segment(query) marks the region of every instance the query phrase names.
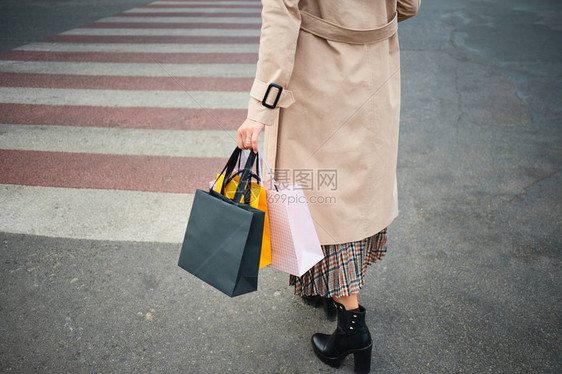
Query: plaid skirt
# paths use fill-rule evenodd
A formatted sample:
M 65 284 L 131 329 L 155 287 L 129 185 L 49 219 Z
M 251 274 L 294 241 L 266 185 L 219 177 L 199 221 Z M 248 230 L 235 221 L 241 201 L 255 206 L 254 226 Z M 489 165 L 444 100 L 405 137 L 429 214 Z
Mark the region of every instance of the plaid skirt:
M 319 295 L 325 297 L 340 297 L 358 293 L 362 286 L 368 265 L 382 259 L 386 252 L 387 246 L 387 229 L 385 228 L 378 233 L 362 240 L 348 243 L 329 245 L 321 245 L 326 257 L 300 277 L 290 275 L 289 285 L 295 285 L 295 294 L 302 296 L 310 296 Z

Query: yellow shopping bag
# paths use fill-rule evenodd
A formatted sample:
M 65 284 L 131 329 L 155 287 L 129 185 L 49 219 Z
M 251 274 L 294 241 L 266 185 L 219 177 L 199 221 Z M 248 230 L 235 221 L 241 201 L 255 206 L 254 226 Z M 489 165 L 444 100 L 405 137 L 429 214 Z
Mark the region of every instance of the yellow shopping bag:
M 252 182 L 251 185 L 251 191 L 250 206 L 265 212 L 263 237 L 262 238 L 262 247 L 259 267 L 260 269 L 270 264 L 271 264 L 271 246 L 269 222 L 267 204 L 266 191 L 264 187 L 256 183 Z M 233 199 L 241 176 L 235 175 L 226 186 L 223 192 L 226 197 Z M 224 174 L 218 175 L 217 173 L 217 179 L 215 185 L 214 190 L 220 193 L 224 180 Z M 243 195 L 240 202 L 243 203 L 244 196 Z

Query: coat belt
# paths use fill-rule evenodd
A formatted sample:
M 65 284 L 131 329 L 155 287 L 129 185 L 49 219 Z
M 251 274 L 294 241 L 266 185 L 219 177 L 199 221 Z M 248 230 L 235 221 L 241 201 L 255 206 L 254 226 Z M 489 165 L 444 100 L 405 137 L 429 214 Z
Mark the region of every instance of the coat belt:
M 396 33 L 398 28 L 397 21 L 397 12 L 394 16 L 392 20 L 383 26 L 371 29 L 355 29 L 347 28 L 337 24 L 330 22 L 305 11 L 301 10 L 301 29 L 308 32 L 328 40 L 353 44 L 367 44 L 379 42 L 389 38 Z

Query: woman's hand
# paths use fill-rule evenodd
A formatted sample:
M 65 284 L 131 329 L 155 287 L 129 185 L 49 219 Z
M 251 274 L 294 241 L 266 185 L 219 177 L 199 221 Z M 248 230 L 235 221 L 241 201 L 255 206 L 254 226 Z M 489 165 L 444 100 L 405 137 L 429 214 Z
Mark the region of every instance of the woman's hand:
M 238 137 L 237 141 L 239 149 L 248 149 L 252 148 L 256 154 L 258 150 L 258 139 L 261 132 L 265 128 L 265 124 L 255 121 L 251 119 L 247 118 L 239 128 L 238 131 Z

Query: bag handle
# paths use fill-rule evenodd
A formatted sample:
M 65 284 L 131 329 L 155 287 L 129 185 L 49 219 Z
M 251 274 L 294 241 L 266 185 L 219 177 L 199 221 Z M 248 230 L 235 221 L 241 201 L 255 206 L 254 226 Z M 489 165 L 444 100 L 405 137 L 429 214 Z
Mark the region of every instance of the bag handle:
M 238 170 L 242 170 L 244 165 L 246 161 L 246 156 L 245 152 L 241 151 L 240 154 L 240 158 L 239 156 L 237 166 Z
M 251 170 L 257 158 L 257 154 L 251 150 L 246 163 L 241 177 L 234 197 L 234 201 L 237 202 L 241 200 L 242 194 L 244 194 L 247 188 L 251 188 L 250 179 Z
M 224 172 L 224 178 L 220 193 L 224 195 L 224 191 L 229 182 L 232 180 L 234 176 L 240 174 L 242 171 L 241 165 L 246 161 L 245 153 L 237 147 L 233 153 L 237 153 L 237 160 L 234 160 L 232 155 L 227 164 L 228 167 L 225 173 L 224 168 L 221 174 Z M 260 160 L 256 159 L 256 174 L 251 174 L 250 179 L 253 175 L 255 177 L 258 184 L 261 184 L 259 161 Z M 250 192 L 245 195 L 245 203 L 249 205 L 250 197 Z M 232 173 L 234 169 L 234 164 L 237 161 L 238 167 L 238 172 L 233 174 Z
M 224 172 L 224 177 L 220 192 L 224 196 L 226 187 L 232 181 L 234 177 L 242 173 L 244 169 L 241 167 L 242 163 L 247 162 L 245 152 L 237 147 L 233 153 L 237 155 L 236 161 L 232 155 L 227 164 L 226 173 L 224 168 L 221 174 Z M 250 173 L 250 181 L 253 177 L 257 183 L 261 185 L 260 169 L 259 164 L 259 159 L 256 159 L 256 173 Z M 244 204 L 250 204 L 251 200 L 251 189 L 246 189 L 244 195 Z M 234 168 L 233 164 L 236 162 L 238 165 L 238 172 L 233 173 Z
M 218 175 L 210 189 L 211 190 L 213 190 L 219 177 L 224 173 L 226 179 L 226 176 L 231 174 L 235 167 L 236 163 L 239 159 L 241 154 L 241 149 L 237 147 L 236 147 L 232 153 L 229 159 L 226 164 L 222 170 Z M 223 190 L 222 188 L 221 190 L 221 194 L 223 194 Z M 224 188 L 224 182 L 223 184 L 223 188 Z
M 220 192 L 223 196 L 225 187 L 235 175 L 242 174 L 235 194 L 234 201 L 239 202 L 243 193 L 244 195 L 244 203 L 249 205 L 251 198 L 251 189 L 246 187 L 251 186 L 250 180 L 253 176 L 258 182 L 258 185 L 261 182 L 259 164 L 257 154 L 250 150 L 250 154 L 246 161 L 244 168 L 233 174 L 232 174 L 237 163 L 240 167 L 244 154 L 240 148 L 236 147 L 229 158 L 226 164 L 215 180 L 209 190 L 213 190 L 218 180 L 223 173 L 224 177 Z M 255 162 L 256 166 L 256 174 L 252 173 L 252 168 Z
M 273 181 L 273 185 L 276 191 L 279 192 L 278 188 L 277 183 L 274 176 L 267 163 L 260 149 L 258 147 L 258 151 L 259 157 L 263 162 L 269 174 L 272 181 Z
M 210 189 L 213 189 L 217 182 L 219 177 L 224 173 L 224 180 L 231 180 L 232 174 L 237 164 L 238 164 L 238 169 L 240 173 L 244 169 L 241 169 L 241 165 L 245 160 L 245 154 L 240 148 L 236 147 L 229 158 L 226 164 L 218 175 Z M 220 193 L 224 195 L 224 189 L 227 184 L 226 182 L 222 184 Z M 256 173 L 258 177 L 258 184 L 260 180 L 259 177 L 260 172 L 259 171 L 259 164 L 255 164 L 258 168 Z M 233 174 L 237 175 L 238 173 Z
M 227 180 L 226 179 L 225 185 L 227 185 L 233 180 L 235 176 L 241 175 L 243 173 L 244 169 L 241 169 L 231 174 Z M 253 179 L 259 184 L 261 184 L 261 179 L 259 175 L 255 173 L 251 172 L 249 176 L 250 180 Z
M 226 186 L 233 180 L 235 176 L 239 175 L 245 171 L 242 169 L 234 173 L 229 176 L 229 178 L 223 181 L 223 189 L 224 191 L 224 186 Z M 244 192 L 244 204 L 250 204 L 251 200 L 251 187 Z M 250 172 L 250 176 L 249 177 L 250 181 L 253 179 L 255 179 L 257 183 L 261 185 L 261 179 L 259 175 L 255 173 Z

